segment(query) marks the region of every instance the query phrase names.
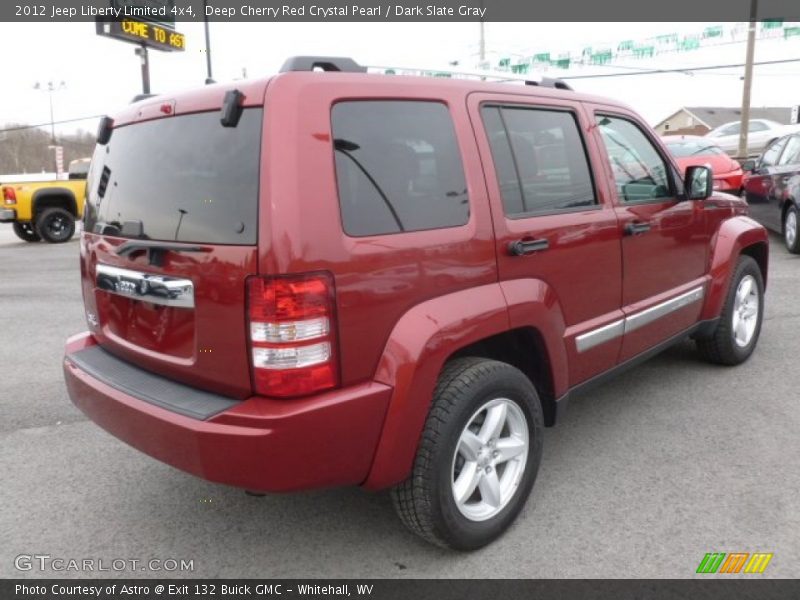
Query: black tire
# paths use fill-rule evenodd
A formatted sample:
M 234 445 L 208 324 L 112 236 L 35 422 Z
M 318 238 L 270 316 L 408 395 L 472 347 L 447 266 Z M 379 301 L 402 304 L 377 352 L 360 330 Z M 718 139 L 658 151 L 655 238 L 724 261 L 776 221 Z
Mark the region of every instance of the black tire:
M 475 550 L 495 540 L 511 525 L 524 505 L 536 478 L 542 454 L 543 426 L 542 408 L 535 388 L 522 372 L 506 363 L 478 358 L 459 358 L 448 363 L 439 378 L 410 477 L 392 490 L 393 503 L 400 518 L 410 530 L 433 544 L 457 550 Z M 508 399 L 521 410 L 528 432 L 528 447 L 524 467 L 520 466 L 521 478 L 498 513 L 484 520 L 473 520 L 463 514 L 456 503 L 452 489 L 453 477 L 458 464 L 456 451 L 461 435 L 486 403 L 494 399 Z M 494 474 L 502 479 L 505 468 L 498 463 Z M 479 486 L 471 488 L 480 494 Z
M 72 214 L 63 208 L 54 207 L 45 209 L 36 217 L 36 229 L 38 234 L 48 243 L 63 243 L 69 241 L 75 233 L 75 220 Z
M 41 237 L 38 234 L 33 224 L 29 222 L 22 223 L 18 222 L 13 222 L 13 230 L 18 238 L 26 242 L 37 242 L 41 241 Z
M 783 221 L 783 232 L 784 242 L 788 251 L 794 254 L 800 254 L 800 215 L 796 206 L 792 204 L 786 211 Z
M 754 259 L 749 256 L 741 256 L 738 261 L 730 283 L 720 320 L 713 334 L 708 338 L 696 340 L 698 350 L 703 358 L 712 363 L 731 366 L 740 364 L 749 358 L 757 344 L 763 320 L 764 298 L 764 284 L 760 268 Z M 735 340 L 734 318 L 736 310 L 736 296 L 741 282 L 751 276 L 756 286 L 755 294 L 758 299 L 755 327 L 747 344 L 741 345 Z

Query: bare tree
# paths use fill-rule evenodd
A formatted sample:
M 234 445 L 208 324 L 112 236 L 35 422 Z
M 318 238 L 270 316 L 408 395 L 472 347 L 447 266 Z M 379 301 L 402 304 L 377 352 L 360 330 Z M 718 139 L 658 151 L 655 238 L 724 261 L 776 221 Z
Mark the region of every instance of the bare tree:
M 54 171 L 54 155 L 48 133 L 38 128 L 19 128 L 25 125 L 9 123 L 0 127 L 0 174 L 9 173 L 32 173 Z M 63 146 L 65 166 L 72 160 L 91 156 L 95 145 L 95 139 L 94 135 L 83 130 L 77 130 L 76 133 L 58 136 L 58 144 Z

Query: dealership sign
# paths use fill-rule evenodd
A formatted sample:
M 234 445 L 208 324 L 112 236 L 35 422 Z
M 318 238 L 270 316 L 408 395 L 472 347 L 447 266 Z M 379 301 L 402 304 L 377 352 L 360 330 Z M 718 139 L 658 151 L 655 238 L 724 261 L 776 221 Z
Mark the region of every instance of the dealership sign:
M 175 30 L 175 19 L 176 9 L 173 0 L 111 0 L 110 5 L 112 17 L 98 17 L 96 23 L 96 34 L 164 51 L 185 51 L 185 36 Z

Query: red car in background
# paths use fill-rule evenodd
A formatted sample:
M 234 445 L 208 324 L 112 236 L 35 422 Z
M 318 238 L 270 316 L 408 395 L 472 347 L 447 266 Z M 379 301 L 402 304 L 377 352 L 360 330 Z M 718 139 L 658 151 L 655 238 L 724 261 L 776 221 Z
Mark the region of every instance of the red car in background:
M 717 145 L 706 137 L 683 135 L 662 137 L 663 141 L 675 159 L 682 172 L 689 166 L 704 166 L 710 168 L 713 174 L 713 190 L 739 194 L 742 187 L 743 172 L 739 163 L 730 157 Z

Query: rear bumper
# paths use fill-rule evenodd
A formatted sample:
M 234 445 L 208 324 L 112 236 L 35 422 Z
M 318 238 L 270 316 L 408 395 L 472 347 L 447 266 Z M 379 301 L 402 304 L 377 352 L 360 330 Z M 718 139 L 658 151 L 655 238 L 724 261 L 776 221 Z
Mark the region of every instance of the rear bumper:
M 86 332 L 67 341 L 63 369 L 71 401 L 91 419 L 111 434 L 150 456 L 207 480 L 258 491 L 280 492 L 340 485 L 355 485 L 365 480 L 371 466 L 392 388 L 372 382 L 303 399 L 283 400 L 255 397 L 231 404 L 229 408 L 203 420 L 175 412 L 132 394 L 130 379 L 118 386 L 110 377 L 101 377 L 80 367 L 74 355 L 96 345 L 94 338 Z M 197 394 L 193 388 L 182 386 L 188 395 Z
M 16 221 L 16 211 L 12 209 L 0 209 L 0 222 L 11 222 Z
M 714 189 L 719 191 L 738 194 L 742 187 L 742 181 L 743 177 L 741 172 L 737 173 L 728 173 L 714 176 L 713 181 Z

